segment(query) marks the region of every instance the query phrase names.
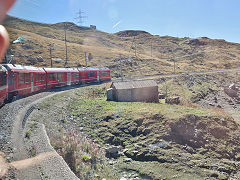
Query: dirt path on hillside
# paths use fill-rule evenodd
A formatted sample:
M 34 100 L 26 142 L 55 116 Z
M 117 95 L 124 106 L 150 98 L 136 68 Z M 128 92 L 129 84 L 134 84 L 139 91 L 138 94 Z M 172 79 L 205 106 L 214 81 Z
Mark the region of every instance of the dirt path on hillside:
M 174 78 L 183 76 L 194 75 L 202 75 L 218 73 L 225 73 L 237 71 L 240 71 L 240 68 L 235 68 L 231 69 L 221 69 L 217 70 L 201 71 L 193 72 L 177 73 L 165 74 L 157 75 L 145 76 L 141 76 L 129 78 L 125 78 L 124 80 L 144 80 L 142 79 L 157 80 L 159 78 Z M 121 81 L 120 77 L 119 79 L 113 79 L 114 83 L 115 82 Z

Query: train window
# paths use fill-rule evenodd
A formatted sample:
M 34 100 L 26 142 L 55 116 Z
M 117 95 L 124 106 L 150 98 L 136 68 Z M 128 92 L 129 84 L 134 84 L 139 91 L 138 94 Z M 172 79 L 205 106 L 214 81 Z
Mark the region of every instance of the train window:
M 39 74 L 37 72 L 35 75 L 35 81 L 37 82 L 41 81 L 39 79 Z
M 36 76 L 36 82 L 44 81 L 45 79 L 45 74 L 41 73 L 37 73 Z
M 40 79 L 40 81 L 45 81 L 45 74 L 41 74 Z
M 62 73 L 57 73 L 57 79 L 58 81 L 62 81 Z
M 101 74 L 102 76 L 106 76 L 109 75 L 109 71 L 102 71 Z
M 73 73 L 73 78 L 75 79 L 79 78 L 79 73 Z
M 49 76 L 49 80 L 57 80 L 57 73 L 49 73 L 48 76 Z
M 29 83 L 30 81 L 30 73 L 19 73 L 19 84 Z
M 30 73 L 24 73 L 24 83 L 29 83 L 30 81 Z
M 16 77 L 16 73 L 13 73 L 9 75 L 8 78 L 8 85 L 10 86 L 15 84 Z
M 24 76 L 25 78 L 24 74 L 25 73 L 19 73 L 19 84 L 24 84 Z
M 5 86 L 7 81 L 6 82 L 7 77 L 5 72 L 0 72 L 0 86 Z
M 95 72 L 87 72 L 87 76 L 90 77 L 91 77 L 95 76 Z

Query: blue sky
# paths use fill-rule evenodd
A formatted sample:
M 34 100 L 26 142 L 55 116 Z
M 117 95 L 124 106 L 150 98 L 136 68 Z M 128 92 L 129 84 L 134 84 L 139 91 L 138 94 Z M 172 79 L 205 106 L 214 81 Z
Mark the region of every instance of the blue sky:
M 111 33 L 114 33 L 123 30 L 127 30 L 131 29 L 136 30 L 144 30 L 156 35 L 162 36 L 167 35 L 178 37 L 190 37 L 194 38 L 204 36 L 219 39 L 224 39 L 228 41 L 240 43 L 240 0 L 19 0 L 8 14 L 18 17 L 34 21 L 46 23 L 54 23 L 66 21 L 76 22 L 75 18 L 80 8 L 88 17 L 83 25 L 89 26 L 91 24 L 96 25 L 99 30 Z

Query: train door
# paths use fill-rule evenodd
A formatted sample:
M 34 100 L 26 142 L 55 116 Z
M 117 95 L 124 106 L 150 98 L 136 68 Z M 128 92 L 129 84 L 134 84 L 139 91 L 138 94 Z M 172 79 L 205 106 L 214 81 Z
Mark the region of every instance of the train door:
M 71 85 L 71 73 L 69 72 L 67 72 L 67 85 Z
M 11 90 L 16 90 L 16 82 L 17 84 L 16 79 L 16 73 L 9 73 L 11 74 L 7 77 L 9 77 L 8 80 L 8 84 L 9 92 L 13 91 Z
M 100 80 L 100 78 L 99 73 L 101 72 L 97 71 L 97 82 L 101 81 Z
M 81 84 L 81 73 L 79 71 L 78 75 L 79 73 L 79 84 Z
M 35 91 L 34 90 L 34 82 L 33 73 L 31 73 L 31 92 Z

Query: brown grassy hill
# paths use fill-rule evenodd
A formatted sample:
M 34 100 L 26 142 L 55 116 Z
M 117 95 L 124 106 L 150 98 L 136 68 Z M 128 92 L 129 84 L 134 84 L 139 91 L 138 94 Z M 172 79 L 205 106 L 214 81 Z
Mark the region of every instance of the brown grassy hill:
M 45 24 L 32 22 L 8 16 L 5 20 L 4 24 L 7 28 L 10 34 L 11 42 L 20 36 L 24 36 L 27 40 L 24 44 L 15 44 L 11 43 L 9 53 L 14 55 L 16 62 L 20 64 L 32 64 L 36 66 L 50 66 L 50 58 L 49 47 L 51 43 L 54 49 L 52 52 L 54 58 L 65 59 L 64 26 L 67 26 L 67 39 L 69 66 L 76 66 L 85 65 L 84 52 L 91 53 L 93 58 L 88 64 L 93 67 L 100 66 L 107 66 L 114 72 L 113 75 L 117 76 L 120 68 L 119 64 L 120 54 L 122 55 L 123 63 L 123 71 L 125 76 L 133 76 L 172 73 L 174 65 L 173 61 L 176 61 L 176 72 L 184 72 L 228 68 L 239 67 L 240 48 L 240 44 L 227 42 L 224 40 L 217 40 L 204 37 L 196 39 L 153 35 L 144 31 L 131 31 L 133 30 L 122 31 L 115 34 L 111 34 L 95 30 L 79 27 L 73 23 L 68 22 L 64 23 L 50 24 Z M 54 67 L 62 67 L 65 63 L 55 63 Z

